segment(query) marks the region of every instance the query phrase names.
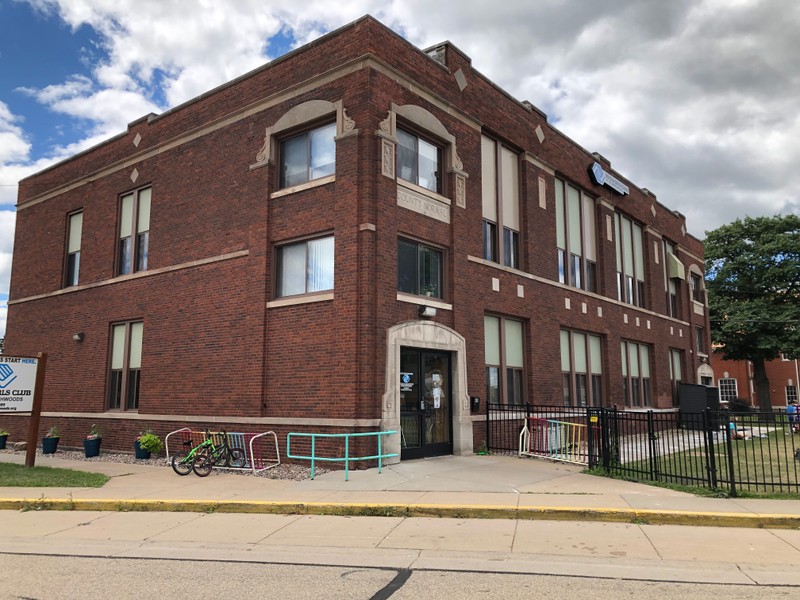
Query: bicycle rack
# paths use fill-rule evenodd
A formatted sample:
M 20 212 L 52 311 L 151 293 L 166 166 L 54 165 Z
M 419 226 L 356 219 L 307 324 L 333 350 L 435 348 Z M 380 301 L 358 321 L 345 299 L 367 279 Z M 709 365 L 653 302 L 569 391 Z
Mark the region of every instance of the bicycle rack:
M 241 450 L 245 454 L 246 462 L 245 466 L 240 468 L 228 467 L 237 470 L 251 469 L 254 474 L 276 467 L 280 464 L 280 456 L 277 437 L 273 431 L 259 432 L 227 432 L 230 447 Z M 198 445 L 206 439 L 205 431 L 198 431 L 185 427 L 169 433 L 165 438 L 165 447 L 168 461 L 170 457 L 170 448 L 169 444 L 171 436 L 176 436 L 184 442 L 191 439 L 192 445 Z M 222 442 L 222 431 L 210 431 L 215 443 Z M 274 444 L 274 455 L 272 446 L 269 442 L 270 436 Z

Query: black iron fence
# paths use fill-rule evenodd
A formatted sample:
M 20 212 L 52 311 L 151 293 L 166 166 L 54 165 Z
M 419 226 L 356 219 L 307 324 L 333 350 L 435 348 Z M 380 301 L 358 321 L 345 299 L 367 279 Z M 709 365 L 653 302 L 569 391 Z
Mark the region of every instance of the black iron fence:
M 792 424 L 783 412 L 757 412 L 735 413 L 707 410 L 703 412 L 657 411 L 623 411 L 612 408 L 571 408 L 524 405 L 514 406 L 490 404 L 487 408 L 487 446 L 491 452 L 533 454 L 557 459 L 568 455 L 568 460 L 603 469 L 613 475 L 631 479 L 701 487 L 726 491 L 734 497 L 741 491 L 765 493 L 800 493 L 800 432 L 794 433 Z

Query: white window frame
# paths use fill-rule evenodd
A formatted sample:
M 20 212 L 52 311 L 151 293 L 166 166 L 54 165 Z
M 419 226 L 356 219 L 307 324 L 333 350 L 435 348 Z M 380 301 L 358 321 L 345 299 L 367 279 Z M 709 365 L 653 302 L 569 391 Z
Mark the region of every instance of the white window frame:
M 738 392 L 738 383 L 737 379 L 728 377 L 726 378 L 718 378 L 717 385 L 721 402 L 728 402 L 739 397 Z M 733 393 L 731 397 L 731 385 L 731 383 Z
M 482 134 L 481 139 L 482 178 L 482 214 L 483 258 L 511 268 L 521 269 L 522 251 L 521 227 L 522 219 L 520 199 L 520 154 L 497 139 Z
M 499 404 L 521 406 L 526 403 L 526 355 L 525 350 L 526 328 L 525 322 L 520 319 L 508 318 L 494 314 L 484 314 L 484 321 L 485 378 L 486 400 L 487 404 L 491 402 L 491 389 L 497 389 Z M 514 381 L 514 387 L 518 387 L 519 397 L 515 398 L 515 402 L 510 402 L 509 378 Z M 496 336 L 488 336 L 489 328 L 494 320 L 497 325 Z M 510 364 L 511 349 L 520 356 L 520 360 Z M 495 337 L 498 344 L 496 348 L 491 344 Z M 492 370 L 496 370 L 496 382 L 492 376 Z M 518 348 L 510 347 L 518 343 Z M 490 360 L 496 356 L 498 360 Z
M 71 287 L 79 284 L 81 245 L 82 240 L 83 210 L 78 210 L 67 215 L 67 229 L 66 252 L 64 278 L 64 287 Z
M 275 289 L 274 298 L 280 299 L 327 294 L 333 291 L 335 283 L 335 238 L 332 232 L 328 234 L 277 244 L 275 248 Z M 309 291 L 309 256 L 308 252 L 309 244 L 329 239 L 333 245 L 331 257 L 330 272 L 330 287 L 314 289 Z M 302 246 L 305 248 L 304 268 L 305 272 L 304 292 L 286 293 L 283 287 L 285 280 L 283 271 L 284 267 L 283 259 L 285 249 L 294 248 Z
M 556 227 L 556 235 L 558 262 L 558 282 L 580 289 L 596 293 L 598 286 L 597 262 L 598 263 L 596 212 L 596 201 L 576 186 L 557 177 L 555 181 Z
M 319 123 L 281 138 L 279 142 L 278 175 L 278 183 L 281 190 L 304 185 L 333 176 L 336 172 L 336 122 L 332 119 L 327 122 Z M 304 137 L 306 150 L 305 171 L 305 177 L 301 180 L 286 182 L 286 168 L 285 161 L 287 154 L 286 145 L 299 139 Z M 314 176 L 313 169 L 315 134 L 330 129 L 330 141 L 333 146 L 333 168 L 331 172 L 325 172 Z
M 600 407 L 604 405 L 605 385 L 603 363 L 603 337 L 595 333 L 566 329 L 560 329 L 560 343 L 563 405 L 570 407 L 584 407 L 581 403 L 581 395 L 580 376 L 584 376 L 583 385 L 583 390 L 585 394 L 585 406 L 592 407 Z M 579 361 L 581 354 L 575 351 L 583 341 L 583 361 Z M 585 362 L 585 367 L 581 368 L 580 362 Z
M 137 320 L 124 322 L 112 323 L 110 329 L 108 381 L 106 403 L 107 410 L 114 411 L 139 411 L 140 387 L 143 347 L 143 320 Z M 133 398 L 133 402 L 129 402 L 131 383 L 135 385 L 136 389 Z M 135 374 L 135 381 L 131 381 L 131 374 Z M 120 338 L 116 337 L 118 333 L 122 334 Z M 118 373 L 118 379 L 113 375 Z
M 646 304 L 645 300 L 646 292 L 644 241 L 644 226 L 627 216 L 620 213 L 615 213 L 615 240 L 617 268 L 617 282 L 618 300 L 625 303 L 645 308 Z
M 145 186 L 121 195 L 119 199 L 119 210 L 117 244 L 116 261 L 116 275 L 125 275 L 148 270 L 149 258 L 150 225 L 152 206 L 152 186 Z M 130 214 L 126 208 L 126 202 L 130 200 Z M 127 255 L 127 261 L 123 260 Z

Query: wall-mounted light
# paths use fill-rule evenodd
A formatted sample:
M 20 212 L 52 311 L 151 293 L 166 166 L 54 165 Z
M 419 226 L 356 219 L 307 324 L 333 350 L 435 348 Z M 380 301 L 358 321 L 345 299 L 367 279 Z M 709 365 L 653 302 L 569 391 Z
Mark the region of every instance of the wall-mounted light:
M 72 337 L 73 341 L 78 342 L 82 342 L 84 338 L 84 333 L 80 332 L 79 333 L 75 333 Z
M 419 316 L 429 318 L 435 317 L 437 313 L 437 308 L 430 306 L 420 306 L 419 311 Z

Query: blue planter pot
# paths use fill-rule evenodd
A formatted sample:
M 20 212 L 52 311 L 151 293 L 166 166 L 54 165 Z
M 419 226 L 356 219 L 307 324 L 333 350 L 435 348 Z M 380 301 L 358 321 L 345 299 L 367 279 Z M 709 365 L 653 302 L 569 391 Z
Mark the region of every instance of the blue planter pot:
M 94 457 L 99 455 L 100 451 L 101 438 L 94 439 L 84 439 L 83 443 L 84 445 L 85 454 L 86 458 Z
M 5 449 L 7 444 L 7 437 L 9 436 L 3 435 L 1 436 L 0 437 L 0 449 Z
M 53 454 L 56 452 L 58 444 L 60 437 L 43 437 L 42 440 L 42 448 L 43 454 Z
M 135 448 L 135 459 L 151 459 L 151 452 L 142 449 L 138 440 L 135 440 L 134 446 Z

